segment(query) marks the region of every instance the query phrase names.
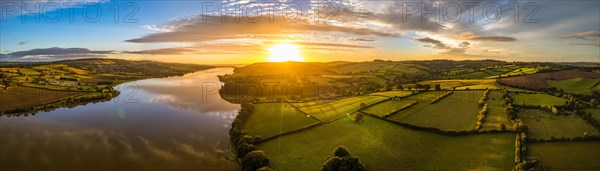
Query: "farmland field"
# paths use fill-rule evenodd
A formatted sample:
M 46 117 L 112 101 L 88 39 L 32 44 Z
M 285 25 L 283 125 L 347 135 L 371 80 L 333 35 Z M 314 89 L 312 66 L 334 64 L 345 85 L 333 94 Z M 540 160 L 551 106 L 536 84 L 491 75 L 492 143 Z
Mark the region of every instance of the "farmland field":
M 19 72 L 24 75 L 29 76 L 35 76 L 43 74 L 33 69 L 27 68 L 22 68 L 18 70 L 20 71 Z
M 562 80 L 572 78 L 585 78 L 596 79 L 600 78 L 600 74 L 591 72 L 587 72 L 576 70 L 566 70 L 564 71 L 553 72 L 547 73 L 542 73 L 520 76 L 514 77 L 502 78 L 498 79 L 498 82 L 504 84 L 516 87 L 520 87 L 530 89 L 539 89 L 546 88 L 550 85 L 546 81 L 547 79 Z
M 428 102 L 422 102 L 409 108 L 396 113 L 386 118 L 390 120 L 407 123 L 414 125 L 425 127 L 432 127 L 444 130 L 473 130 L 475 127 L 478 112 L 481 110 L 478 106 L 478 101 L 484 91 L 455 91 L 453 94 L 433 104 L 429 104 Z M 417 100 L 420 98 L 412 99 L 416 97 L 412 96 L 408 99 Z
M 600 135 L 597 129 L 596 129 L 578 116 L 573 114 L 565 116 L 558 116 L 549 112 L 539 110 L 529 109 L 520 112 L 519 117 L 523 119 L 524 124 L 528 126 L 528 137 L 532 138 L 549 140 L 553 138 L 571 138 L 582 137 L 586 133 L 591 136 L 592 135 Z
M 404 97 L 412 95 L 413 92 L 411 91 L 387 91 L 383 92 L 378 92 L 370 94 L 371 95 L 376 95 L 390 97 Z
M 532 105 L 539 106 L 543 105 L 560 106 L 564 105 L 567 100 L 562 98 L 545 94 L 527 94 L 521 93 L 512 96 L 513 102 L 514 100 L 513 104 L 518 105 Z
M 311 115 L 322 121 L 329 121 L 337 119 L 345 116 L 351 114 L 360 109 L 360 104 L 364 102 L 367 106 L 389 99 L 389 97 L 375 96 L 359 96 L 355 97 L 351 97 L 328 103 L 321 104 L 312 106 L 298 108 L 303 112 Z
M 276 170 L 319 170 L 327 157 L 332 155 L 334 149 L 338 146 L 345 146 L 353 156 L 358 156 L 367 170 L 388 170 L 392 168 L 402 170 L 435 170 L 452 168 L 458 170 L 509 170 L 513 167 L 514 153 L 514 134 L 510 133 L 496 134 L 487 134 L 464 136 L 446 136 L 433 133 L 412 130 L 365 115 L 364 122 L 358 123 L 352 122 L 349 117 L 305 131 L 264 142 L 259 145 L 259 149 L 264 150 L 271 161 L 271 166 Z
M 454 79 L 480 79 L 493 76 L 485 72 L 479 71 L 477 71 L 475 72 L 459 75 L 454 76 L 450 76 L 449 78 Z
M 402 99 L 400 100 L 390 100 L 374 105 L 362 110 L 362 111 L 366 113 L 375 115 L 380 117 L 384 117 L 386 115 L 399 110 L 413 104 L 417 101 Z
M 480 87 L 486 86 L 484 87 L 492 86 L 495 82 L 495 80 L 491 79 L 476 79 L 472 80 L 434 80 L 418 82 L 421 84 L 430 84 L 428 85 L 440 84 L 441 89 L 444 89 L 449 90 L 453 88 L 465 87 L 470 86 L 482 86 Z
M 549 171 L 562 170 L 594 171 L 600 170 L 600 162 L 597 161 L 600 157 L 600 150 L 597 149 L 600 147 L 600 141 L 593 141 L 589 142 L 556 142 L 534 143 L 527 143 L 528 155 L 540 158 L 544 167 Z
M 563 90 L 568 93 L 581 94 L 590 95 L 592 94 L 591 90 L 593 87 L 598 81 L 598 79 L 582 78 L 570 78 L 572 79 L 556 80 L 547 80 L 548 84 L 552 87 L 555 87 L 560 90 Z
M 598 121 L 599 123 L 600 121 L 600 108 L 593 108 L 591 109 L 585 109 L 585 112 L 591 113 L 592 117 Z
M 30 106 L 42 104 L 51 102 L 66 98 L 71 96 L 85 94 L 85 92 L 56 91 L 34 88 L 18 86 L 9 88 L 8 90 L 0 90 L 0 111 L 4 111 L 10 109 Z
M 277 135 L 311 125 L 319 122 L 314 118 L 308 117 L 303 113 L 299 111 L 290 105 L 286 103 L 262 103 L 260 104 L 256 104 L 253 112 L 247 119 L 244 123 L 246 128 L 251 135 L 258 135 L 265 138 Z
M 496 130 L 500 129 L 500 125 L 503 124 L 505 125 L 507 129 L 511 128 L 512 124 L 507 117 L 507 113 L 505 108 L 502 103 L 502 92 L 498 91 L 490 91 L 489 95 L 488 93 L 488 98 L 485 102 L 489 107 L 488 114 L 487 114 L 483 123 L 482 128 L 484 130 Z

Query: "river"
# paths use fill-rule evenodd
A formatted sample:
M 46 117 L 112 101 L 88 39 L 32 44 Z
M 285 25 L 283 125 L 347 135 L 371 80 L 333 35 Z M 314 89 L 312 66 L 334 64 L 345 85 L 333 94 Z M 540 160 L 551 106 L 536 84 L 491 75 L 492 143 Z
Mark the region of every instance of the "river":
M 225 101 L 216 93 L 220 85 L 217 75 L 232 74 L 233 68 L 216 68 L 175 77 L 141 80 L 122 84 L 114 87 L 122 93 L 113 100 L 99 103 L 92 103 L 72 108 L 63 108 L 48 112 L 41 112 L 34 115 L 15 117 L 0 116 L 0 170 L 128 170 L 240 170 L 236 163 L 228 159 L 230 147 L 228 132 L 240 106 Z

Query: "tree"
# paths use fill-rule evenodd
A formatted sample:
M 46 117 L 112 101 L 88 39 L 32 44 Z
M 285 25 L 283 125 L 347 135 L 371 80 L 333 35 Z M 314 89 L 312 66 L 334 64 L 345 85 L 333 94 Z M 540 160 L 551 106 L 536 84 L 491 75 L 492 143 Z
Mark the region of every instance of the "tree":
M 435 84 L 434 87 L 435 90 L 441 90 L 441 85 L 439 84 Z
M 354 117 L 353 120 L 356 122 L 362 122 L 363 115 L 362 112 L 357 112 Z
M 260 150 L 256 150 L 249 153 L 244 157 L 242 161 L 244 168 L 243 170 L 252 171 L 262 168 L 268 165 L 269 164 L 269 160 L 266 156 L 265 152 Z
M 398 86 L 397 84 L 397 89 L 400 90 L 404 90 L 404 88 L 400 83 Z
M 357 157 L 353 157 L 345 147 L 341 146 L 338 146 L 334 151 L 334 156 L 329 157 L 325 162 L 322 167 L 321 171 L 342 171 L 340 170 L 347 171 L 365 171 L 364 167 L 360 162 L 360 161 Z

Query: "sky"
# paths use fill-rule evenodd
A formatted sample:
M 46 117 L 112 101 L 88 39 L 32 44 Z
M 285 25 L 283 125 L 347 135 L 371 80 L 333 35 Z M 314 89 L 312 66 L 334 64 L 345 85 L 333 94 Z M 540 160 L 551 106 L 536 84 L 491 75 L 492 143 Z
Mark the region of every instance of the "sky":
M 146 0 L 142 1 L 84 0 L 80 1 L 66 0 L 0 0 L 0 61 L 47 61 L 84 58 L 120 58 L 124 59 L 207 64 L 245 64 L 269 61 L 273 48 L 285 44 L 293 44 L 304 62 L 392 60 L 430 60 L 435 59 L 468 60 L 492 59 L 506 61 L 579 62 L 600 62 L 600 0 L 586 0 L 568 1 L 564 0 L 516 1 L 505 0 L 491 1 L 459 0 L 442 1 L 364 0 L 226 0 L 222 1 L 210 0 Z

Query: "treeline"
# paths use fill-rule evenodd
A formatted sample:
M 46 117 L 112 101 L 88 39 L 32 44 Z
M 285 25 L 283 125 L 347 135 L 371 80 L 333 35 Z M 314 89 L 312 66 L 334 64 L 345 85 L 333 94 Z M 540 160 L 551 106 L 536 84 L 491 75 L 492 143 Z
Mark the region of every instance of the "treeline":
M 490 90 L 491 89 L 486 89 L 486 90 L 479 101 L 479 107 L 483 107 L 484 104 L 488 97 Z
M 237 158 L 238 158 L 238 163 L 241 163 L 243 171 L 253 171 L 257 170 L 264 171 L 271 170 L 269 166 L 269 160 L 266 156 L 265 152 L 257 149 L 256 144 L 261 141 L 261 136 L 253 136 L 249 135 L 245 129 L 243 128 L 243 124 L 250 114 L 251 115 L 254 109 L 254 104 L 247 102 L 241 104 L 241 109 L 236 117 L 232 123 L 232 126 L 229 132 L 231 142 Z
M 475 130 L 479 130 L 481 127 L 486 116 L 488 112 L 488 104 L 485 104 L 482 109 L 479 113 L 478 116 L 478 120 L 476 124 Z

